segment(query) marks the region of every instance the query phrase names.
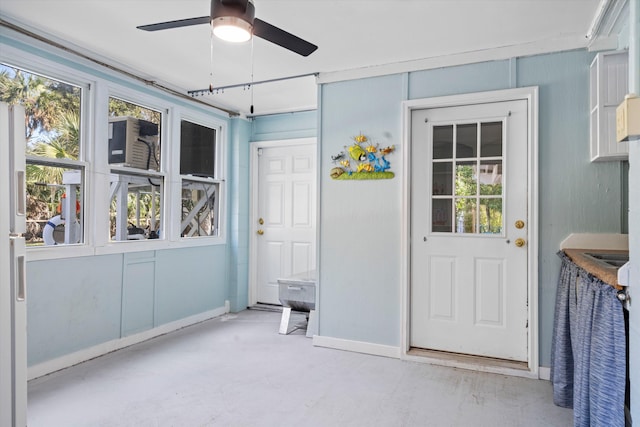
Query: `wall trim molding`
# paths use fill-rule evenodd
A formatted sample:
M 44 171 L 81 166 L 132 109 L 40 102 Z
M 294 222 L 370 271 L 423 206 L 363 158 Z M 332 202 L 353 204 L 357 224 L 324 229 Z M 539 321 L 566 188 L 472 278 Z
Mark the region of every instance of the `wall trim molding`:
M 379 356 L 399 359 L 402 361 L 407 361 L 468 370 L 527 378 L 531 379 L 550 380 L 550 368 L 540 366 L 537 370 L 517 369 L 500 366 L 492 366 L 473 363 L 466 363 L 462 361 L 454 359 L 445 359 L 420 355 L 414 355 L 402 354 L 400 347 L 344 339 L 324 336 L 313 335 L 313 346 L 354 352 L 366 354 L 374 356 Z
M 401 355 L 400 348 L 395 346 L 391 346 L 366 342 L 350 340 L 325 336 L 313 335 L 313 345 L 319 347 L 323 347 L 354 352 L 386 357 L 399 359 Z
M 544 367 L 540 366 L 539 369 L 539 373 L 538 377 L 541 381 L 542 380 L 550 381 L 551 374 L 550 367 Z
M 72 353 L 29 367 L 27 378 L 29 380 L 35 379 L 52 373 L 81 363 L 107 354 L 114 351 L 136 344 L 140 343 L 159 336 L 218 317 L 229 312 L 227 305 L 225 306 L 184 318 L 176 321 L 161 325 L 152 329 L 128 336 L 109 341 Z
M 320 84 L 359 79 L 426 70 L 431 69 L 457 66 L 476 63 L 501 60 L 580 49 L 585 49 L 589 41 L 580 33 L 555 38 L 514 45 L 508 45 L 484 50 L 472 51 L 393 63 L 338 71 L 319 73 L 317 81 Z

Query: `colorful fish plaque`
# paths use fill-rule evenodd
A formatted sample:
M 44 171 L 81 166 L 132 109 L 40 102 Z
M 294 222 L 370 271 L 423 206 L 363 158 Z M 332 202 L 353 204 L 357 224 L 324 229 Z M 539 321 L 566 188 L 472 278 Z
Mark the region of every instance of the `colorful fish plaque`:
M 367 136 L 360 134 L 353 138 L 353 143 L 349 146 L 344 146 L 345 150 L 335 155 L 331 156 L 332 161 L 336 166 L 331 169 L 330 174 L 331 178 L 338 180 L 359 180 L 390 179 L 394 177 L 394 173 L 390 169 L 390 163 L 385 157 L 395 151 L 395 146 L 393 145 L 382 148 L 378 148 L 378 144 L 373 144 Z

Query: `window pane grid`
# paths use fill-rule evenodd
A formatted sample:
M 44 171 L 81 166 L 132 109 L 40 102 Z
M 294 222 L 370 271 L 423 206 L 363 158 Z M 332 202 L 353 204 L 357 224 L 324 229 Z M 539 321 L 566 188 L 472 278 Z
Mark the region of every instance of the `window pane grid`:
M 82 161 L 82 146 L 83 98 L 86 91 L 80 86 L 0 63 L 0 85 L 4 89 L 0 94 L 0 100 L 11 105 L 21 105 L 25 108 L 26 166 L 26 215 L 27 231 L 25 237 L 28 246 L 58 246 L 84 243 L 84 204 L 86 163 Z
M 503 181 L 502 134 L 503 122 L 473 122 L 433 127 L 432 180 L 432 214 L 431 223 L 433 232 L 447 232 L 461 234 L 502 234 Z
M 181 216 L 180 234 L 181 238 L 193 238 L 219 235 L 219 212 L 221 183 L 219 179 L 218 158 L 218 128 L 203 125 L 186 120 L 181 120 L 180 151 L 180 173 L 182 177 Z

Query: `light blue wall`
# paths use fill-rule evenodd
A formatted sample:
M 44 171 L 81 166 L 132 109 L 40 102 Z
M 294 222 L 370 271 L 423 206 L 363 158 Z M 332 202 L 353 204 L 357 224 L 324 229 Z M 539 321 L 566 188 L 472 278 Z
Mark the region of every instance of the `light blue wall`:
M 155 326 L 178 320 L 213 309 L 224 307 L 225 302 L 228 298 L 227 279 L 227 271 L 228 267 L 225 245 L 197 247 L 156 251 L 155 310 Z
M 317 110 L 310 111 L 287 113 L 264 116 L 259 116 L 252 119 L 251 141 L 264 141 L 314 137 L 317 135 Z
M 231 202 L 229 206 L 229 229 L 231 233 L 229 249 L 229 293 L 231 310 L 235 312 L 245 309 L 248 305 L 248 298 L 249 228 L 249 143 L 251 131 L 251 122 L 240 118 L 231 119 L 229 144 L 231 169 L 229 175 L 229 198 Z
M 27 307 L 28 343 L 28 362 L 30 366 L 174 321 L 224 306 L 228 291 L 226 282 L 227 266 L 225 245 L 138 252 L 122 254 L 27 262 L 28 290 Z
M 621 162 L 590 163 L 589 158 L 589 129 L 588 92 L 589 65 L 593 55 L 583 50 L 564 53 L 535 56 L 518 60 L 518 85 L 523 86 L 539 86 L 539 238 L 539 306 L 540 328 L 540 358 L 542 366 L 550 366 L 551 338 L 555 299 L 560 261 L 556 255 L 561 241 L 570 233 L 598 232 L 617 233 L 622 232 L 621 217 Z
M 401 143 L 401 104 L 402 100 L 517 87 L 539 86 L 540 94 L 539 122 L 540 246 L 539 270 L 540 360 L 542 366 L 549 366 L 551 336 L 559 262 L 556 254 L 561 240 L 572 232 L 621 232 L 621 167 L 619 162 L 589 163 L 588 87 L 588 68 L 593 55 L 583 50 L 553 54 L 422 71 L 414 73 L 326 84 L 321 88 L 322 182 L 321 198 L 320 335 L 395 346 L 400 345 L 400 237 L 402 216 L 401 189 L 401 148 L 391 160 L 396 178 L 390 181 L 334 181 L 327 177 L 332 166 L 330 155 L 339 152 L 360 131 L 379 140 L 380 145 Z
M 409 99 L 415 99 L 477 92 L 504 89 L 515 86 L 514 69 L 511 65 L 513 61 L 505 60 L 501 61 L 494 61 L 415 72 L 409 74 Z
M 27 262 L 28 293 L 27 298 L 27 353 L 29 366 L 52 359 L 120 337 L 123 260 L 123 256 L 119 254 L 86 258 Z
M 320 249 L 319 324 L 320 335 L 395 346 L 400 346 L 400 313 L 402 186 L 402 151 L 401 102 L 405 99 L 406 83 L 403 75 L 390 76 L 322 85 L 321 133 L 322 137 L 320 217 Z M 344 150 L 361 131 L 382 147 L 395 144 L 398 150 L 387 157 L 396 175 L 395 179 L 376 181 L 334 181 L 329 176 L 329 171 L 334 165 L 329 157 Z

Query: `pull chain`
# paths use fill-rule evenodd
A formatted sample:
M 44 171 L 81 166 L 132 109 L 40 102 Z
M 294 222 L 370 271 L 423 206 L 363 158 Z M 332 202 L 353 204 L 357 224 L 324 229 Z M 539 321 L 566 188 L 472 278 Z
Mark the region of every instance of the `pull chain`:
M 213 38 L 214 34 L 213 33 L 213 29 L 210 25 L 210 78 L 209 93 L 213 93 L 213 42 L 214 44 Z
M 250 114 L 254 114 L 254 91 L 253 87 L 254 77 L 254 39 L 252 36 L 251 43 L 251 78 L 250 95 L 251 101 L 250 110 Z

